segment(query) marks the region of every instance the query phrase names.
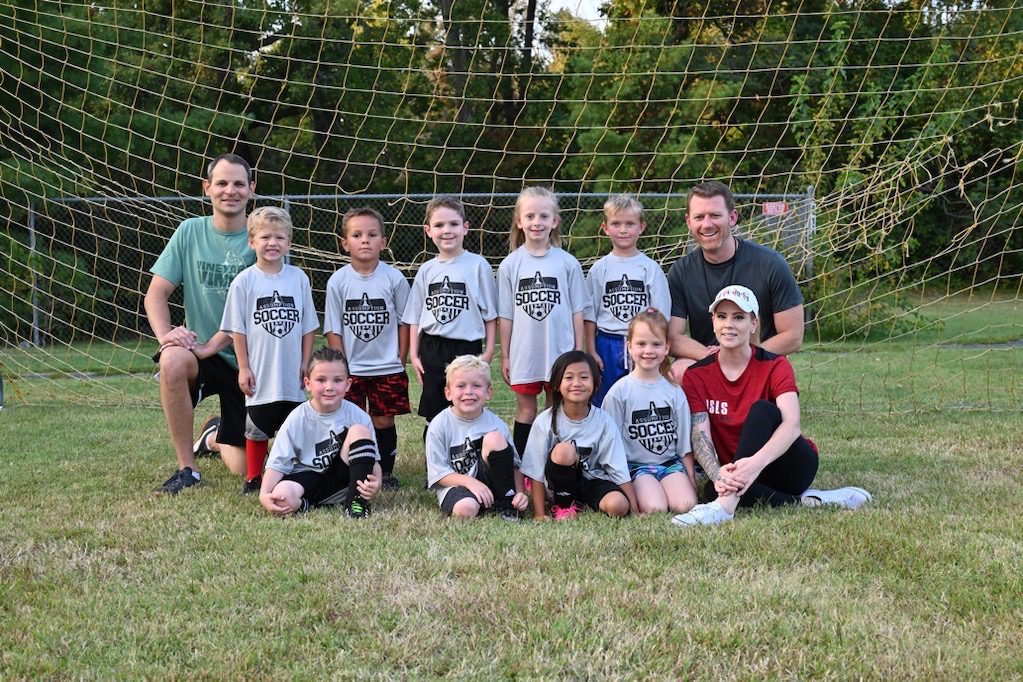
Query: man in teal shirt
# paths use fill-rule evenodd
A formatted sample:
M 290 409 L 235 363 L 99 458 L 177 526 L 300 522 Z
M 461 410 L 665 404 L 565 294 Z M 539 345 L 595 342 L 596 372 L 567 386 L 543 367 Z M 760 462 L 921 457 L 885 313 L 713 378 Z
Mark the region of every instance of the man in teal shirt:
M 237 362 L 231 345 L 216 354 L 207 344 L 219 332 L 229 285 L 236 275 L 255 261 L 255 256 L 249 245 L 247 226 L 247 204 L 256 191 L 249 164 L 240 156 L 228 154 L 217 157 L 208 165 L 202 191 L 211 201 L 213 216 L 186 219 L 180 224 L 151 270 L 153 276 L 145 297 L 145 308 L 150 325 L 160 345 L 158 357 L 161 401 L 178 464 L 175 474 L 153 492 L 172 495 L 199 483 L 201 477 L 196 467 L 193 440 L 194 409 L 198 402 L 212 394 L 220 395 L 222 418 L 213 446 L 233 473 L 245 473 L 244 431 L 245 415 L 244 396 L 239 387 Z M 185 317 L 184 325 L 175 325 L 171 319 L 169 299 L 178 286 L 183 286 Z

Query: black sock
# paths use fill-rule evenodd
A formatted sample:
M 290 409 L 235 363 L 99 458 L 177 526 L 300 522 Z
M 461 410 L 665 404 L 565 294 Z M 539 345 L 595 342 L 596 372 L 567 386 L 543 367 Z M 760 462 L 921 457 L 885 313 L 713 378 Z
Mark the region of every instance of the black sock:
M 385 475 L 393 472 L 397 453 L 397 433 L 396 426 L 377 429 L 376 432 L 382 470 Z
M 515 420 L 513 427 L 513 440 L 516 450 L 520 457 L 523 457 L 525 452 L 532 426 L 532 423 L 523 423 Z
M 569 466 L 555 463 L 549 460 L 546 466 L 545 474 L 554 498 L 552 504 L 562 507 L 569 507 L 577 497 L 578 487 L 578 474 L 576 466 Z
M 376 461 L 377 451 L 376 445 L 372 440 L 364 439 L 353 442 L 349 449 L 349 502 L 360 497 L 355 484 L 359 481 L 363 481 L 372 473 Z
M 491 483 L 491 488 L 494 493 L 495 501 L 510 501 L 515 494 L 514 464 L 513 453 L 511 446 L 506 446 L 504 449 L 490 452 L 487 459 L 487 465 L 490 473 Z
M 422 435 L 422 439 L 425 445 L 428 429 L 430 425 L 430 421 L 426 421 L 423 431 Z

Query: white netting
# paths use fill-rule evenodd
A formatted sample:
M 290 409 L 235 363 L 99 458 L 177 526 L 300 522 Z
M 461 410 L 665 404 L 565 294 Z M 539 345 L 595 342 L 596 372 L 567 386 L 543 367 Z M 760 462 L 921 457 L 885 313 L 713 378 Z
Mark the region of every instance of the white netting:
M 683 194 L 700 178 L 725 178 L 739 194 L 744 233 L 774 244 L 792 261 L 813 316 L 798 367 L 820 408 L 890 410 L 957 407 L 1019 409 L 1023 195 L 1020 189 L 1020 93 L 1023 88 L 1023 9 L 1015 3 L 856 4 L 839 2 L 700 4 L 610 1 L 601 20 L 589 23 L 531 2 L 150 2 L 145 0 L 80 3 L 13 0 L 0 7 L 0 331 L 8 401 L 155 401 L 141 300 L 149 267 L 179 220 L 205 210 L 196 199 L 204 160 L 230 150 L 248 157 L 257 169 L 261 203 L 287 203 L 298 224 L 294 261 L 308 269 L 320 293 L 330 271 L 344 261 L 335 239 L 339 213 L 352 205 L 373 204 L 393 223 L 392 258 L 410 274 L 430 252 L 420 228 L 423 204 L 435 192 L 464 195 L 476 227 L 469 248 L 499 260 L 510 218 L 508 206 L 524 183 L 553 186 L 560 194 L 572 251 L 586 264 L 608 248 L 597 236 L 602 199 L 610 190 L 642 193 L 650 228 L 641 246 L 667 267 L 684 249 Z M 764 217 L 764 202 L 785 202 L 783 219 Z

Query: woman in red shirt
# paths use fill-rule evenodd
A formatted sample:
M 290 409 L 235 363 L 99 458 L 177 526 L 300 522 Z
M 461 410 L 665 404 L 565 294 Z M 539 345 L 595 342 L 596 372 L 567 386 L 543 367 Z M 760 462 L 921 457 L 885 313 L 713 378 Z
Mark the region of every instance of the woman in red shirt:
M 746 287 L 735 285 L 721 289 L 709 309 L 720 350 L 687 368 L 682 383 L 692 412 L 692 435 L 694 455 L 713 483 L 707 493 L 712 500 L 672 519 L 678 525 L 709 525 L 731 520 L 738 506 L 801 504 L 808 506 L 831 504 L 854 509 L 871 500 L 870 494 L 861 488 L 847 487 L 831 490 L 810 489 L 818 468 L 818 453 L 815 445 L 801 434 L 798 392 L 792 367 L 784 356 L 776 355 L 755 346 L 759 307 L 754 293 Z

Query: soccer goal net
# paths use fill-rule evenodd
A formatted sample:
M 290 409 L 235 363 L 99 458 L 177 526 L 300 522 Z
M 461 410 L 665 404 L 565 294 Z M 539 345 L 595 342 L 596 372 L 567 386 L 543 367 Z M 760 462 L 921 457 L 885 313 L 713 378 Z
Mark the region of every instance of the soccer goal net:
M 371 204 L 386 216 L 392 236 L 387 257 L 411 278 L 432 250 L 422 231 L 424 203 L 437 192 L 464 198 L 474 227 L 467 245 L 497 263 L 503 256 L 515 195 L 525 185 L 551 186 L 559 195 L 568 248 L 586 266 L 610 248 L 600 233 L 601 207 L 609 192 L 639 195 L 648 225 L 640 247 L 667 268 L 688 249 L 684 194 L 701 179 L 723 179 L 739 195 L 740 235 L 774 246 L 789 259 L 807 302 L 806 341 L 794 360 L 808 409 L 879 412 L 925 409 L 1020 410 L 1023 357 L 1023 190 L 1020 186 L 1023 7 L 1017 3 L 705 2 L 607 0 L 598 8 L 525 0 L 296 1 L 10 0 L 0 6 L 0 362 L 8 403 L 158 404 L 149 331 L 141 305 L 150 267 L 180 220 L 210 211 L 200 198 L 200 177 L 206 160 L 226 151 L 243 155 L 257 168 L 258 204 L 287 205 L 297 225 L 292 261 L 310 272 L 321 312 L 326 278 L 346 261 L 336 239 L 344 209 Z

